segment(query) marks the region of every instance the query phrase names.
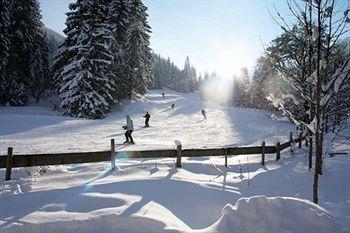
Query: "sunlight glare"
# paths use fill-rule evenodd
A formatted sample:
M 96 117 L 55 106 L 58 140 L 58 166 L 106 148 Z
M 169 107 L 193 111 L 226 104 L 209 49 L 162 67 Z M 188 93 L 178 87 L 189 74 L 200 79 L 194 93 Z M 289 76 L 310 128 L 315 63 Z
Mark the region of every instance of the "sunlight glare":
M 212 66 L 213 66 L 219 75 L 221 77 L 225 79 L 231 79 L 235 75 L 240 75 L 241 69 L 245 67 L 250 68 L 254 65 L 254 60 L 250 59 L 248 50 L 245 48 L 244 43 L 237 45 L 233 45 L 229 43 L 226 43 L 219 46 L 216 50 L 217 51 L 214 57 Z

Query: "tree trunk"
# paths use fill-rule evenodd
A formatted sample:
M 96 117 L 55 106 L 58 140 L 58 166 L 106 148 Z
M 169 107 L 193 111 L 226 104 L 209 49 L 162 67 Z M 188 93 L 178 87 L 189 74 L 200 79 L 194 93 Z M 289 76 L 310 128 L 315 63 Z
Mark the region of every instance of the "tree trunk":
M 311 170 L 312 166 L 312 162 L 313 146 L 313 140 L 312 135 L 310 135 L 309 140 L 309 165 L 308 163 L 309 167 L 309 171 Z
M 317 27 L 318 31 L 317 46 L 317 58 L 316 62 L 317 67 L 316 94 L 315 99 L 316 97 L 316 113 L 315 118 L 316 116 L 315 142 L 316 152 L 315 171 L 313 189 L 313 199 L 315 203 L 318 203 L 318 175 L 322 173 L 321 169 L 322 167 L 322 144 L 321 139 L 323 139 L 322 134 L 322 116 L 321 95 L 321 83 L 322 85 L 321 70 L 320 64 L 321 58 L 321 38 L 322 32 L 321 23 L 321 0 L 317 1 Z
M 318 174 L 316 171 L 314 174 L 313 192 L 313 202 L 317 204 L 318 204 Z
M 316 136 L 316 158 L 315 169 L 315 173 L 322 175 L 322 157 L 323 147 L 322 149 L 323 144 L 322 139 L 323 141 L 323 136 L 319 133 L 317 133 Z

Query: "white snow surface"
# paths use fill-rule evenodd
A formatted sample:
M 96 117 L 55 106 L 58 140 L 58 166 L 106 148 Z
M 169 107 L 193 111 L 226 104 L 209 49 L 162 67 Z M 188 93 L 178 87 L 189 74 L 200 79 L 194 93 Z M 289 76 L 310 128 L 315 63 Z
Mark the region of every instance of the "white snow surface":
M 222 211 L 222 216 L 219 221 L 214 224 L 206 230 L 213 232 L 319 232 L 335 232 L 338 230 L 333 217 L 323 209 L 309 201 L 296 198 L 284 197 L 279 197 L 253 196 L 255 197 L 242 198 L 237 201 L 235 207 L 228 203 Z
M 183 144 L 183 148 L 206 148 L 232 146 L 261 145 L 262 140 L 271 145 L 278 141 L 286 142 L 288 133 L 295 128 L 289 123 L 272 121 L 269 116 L 256 110 L 249 110 L 220 106 L 213 104 L 202 102 L 196 93 L 182 94 L 166 90 L 166 96 L 164 100 L 161 95 L 162 91 L 151 91 L 143 100 L 127 102 L 120 109 L 116 109 L 103 120 L 89 120 L 60 116 L 48 108 L 40 106 L 16 107 L 6 107 L 0 108 L 0 154 L 6 154 L 7 147 L 14 147 L 14 154 L 52 153 L 110 150 L 110 138 L 115 138 L 117 144 L 125 141 L 122 127 L 125 123 L 125 117 L 128 113 L 133 120 L 135 130 L 133 134 L 136 145 L 127 148 L 132 150 L 163 149 L 174 148 L 174 141 L 178 140 Z M 144 115 L 148 110 L 151 115 L 150 128 L 144 128 Z M 208 119 L 204 120 L 201 114 L 202 107 L 206 110 Z M 175 103 L 175 110 L 170 110 L 171 103 Z
M 117 169 L 110 170 L 110 162 L 55 166 L 49 166 L 42 175 L 33 168 L 30 176 L 25 168 L 13 169 L 13 180 L 5 182 L 0 180 L 0 232 L 8 233 L 13 232 L 60 232 L 239 232 L 350 232 L 350 155 L 338 155 L 332 158 L 326 157 L 319 187 L 319 205 L 312 204 L 312 174 L 307 167 L 307 148 L 297 149 L 293 157 L 288 150 L 282 151 L 282 159 L 276 163 L 274 155 L 268 155 L 265 167 L 260 165 L 261 155 L 231 156 L 228 160 L 229 168 L 224 167 L 224 157 L 182 158 L 182 168 L 175 168 L 173 158 L 149 159 L 125 158 L 122 152 L 116 161 Z M 123 141 L 120 128 L 124 123 L 124 115 L 130 113 L 136 123 L 135 140 L 137 144 L 126 149 L 173 148 L 174 140 L 180 140 L 186 148 L 258 144 L 263 138 L 269 144 L 277 140 L 285 141 L 285 135 L 293 128 L 290 124 L 273 121 L 264 114 L 257 111 L 221 107 L 201 102 L 195 94 L 166 93 L 165 100 L 160 97 L 161 91 L 151 91 L 144 100 L 125 104 L 121 112 L 114 111 L 103 120 L 84 120 L 58 116 L 42 107 L 0 108 L 0 119 L 17 125 L 0 125 L 1 146 L 14 145 L 15 152 L 26 153 L 109 149 L 108 140 L 112 137 Z M 345 138 L 329 146 L 331 151 L 350 152 L 350 142 Z M 151 128 L 143 129 L 141 116 L 148 109 L 151 114 Z M 208 121 L 201 121 L 200 109 L 204 106 L 208 113 Z M 167 109 L 176 99 L 176 110 L 171 112 Z M 4 177 L 5 170 L 0 168 L 0 178 Z M 342 135 L 350 135 L 349 129 Z

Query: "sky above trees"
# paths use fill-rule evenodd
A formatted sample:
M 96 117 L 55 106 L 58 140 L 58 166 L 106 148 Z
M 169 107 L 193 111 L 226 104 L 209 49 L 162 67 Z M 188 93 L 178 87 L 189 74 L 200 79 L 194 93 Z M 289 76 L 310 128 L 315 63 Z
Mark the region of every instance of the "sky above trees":
M 274 23 L 269 11 L 275 15 L 274 7 L 288 18 L 289 13 L 285 2 L 280 0 L 165 0 L 143 0 L 144 4 L 149 8 L 149 22 L 153 32 L 151 36 L 151 46 L 154 51 L 172 59 L 178 66 L 182 67 L 187 54 L 199 73 L 218 71 L 218 75 L 228 78 L 239 72 L 241 67 L 252 68 L 257 58 L 263 51 L 262 43 L 267 43 L 280 34 L 280 27 Z M 68 4 L 75 0 L 40 0 L 44 22 L 46 26 L 62 34 L 66 17 L 65 14 L 68 10 Z

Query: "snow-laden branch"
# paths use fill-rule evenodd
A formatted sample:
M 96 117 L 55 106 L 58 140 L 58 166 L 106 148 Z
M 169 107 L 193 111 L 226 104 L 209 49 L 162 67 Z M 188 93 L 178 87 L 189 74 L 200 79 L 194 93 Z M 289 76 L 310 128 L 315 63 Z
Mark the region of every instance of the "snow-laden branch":
M 312 133 L 314 133 L 316 132 L 315 125 L 316 118 L 313 119 L 309 124 L 301 120 L 297 119 L 296 118 L 292 112 L 287 109 L 284 105 L 284 103 L 283 99 L 280 99 L 273 96 L 275 95 L 270 94 L 270 95 L 266 97 L 269 101 L 271 101 L 273 105 L 277 108 L 277 107 L 294 122 L 294 124 L 298 125 L 302 125 L 309 129 Z M 292 94 L 290 97 L 289 95 L 287 96 L 291 98 Z
M 338 93 L 341 86 L 348 77 L 349 79 L 350 71 L 350 59 L 349 57 L 342 67 L 337 69 L 335 73 L 332 75 L 331 79 L 326 86 L 322 88 L 324 93 L 326 93 L 321 100 L 320 104 L 323 106 L 326 106 L 330 100 L 334 95 Z M 333 86 L 333 91 L 331 91 L 331 89 Z

